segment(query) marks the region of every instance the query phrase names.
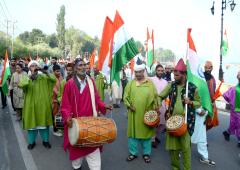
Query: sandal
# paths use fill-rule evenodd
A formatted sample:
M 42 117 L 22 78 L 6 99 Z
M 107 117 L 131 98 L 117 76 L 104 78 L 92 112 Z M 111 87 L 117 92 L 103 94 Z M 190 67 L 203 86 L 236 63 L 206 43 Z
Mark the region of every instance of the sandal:
M 127 158 L 126 161 L 130 162 L 131 161 L 132 161 L 138 157 L 135 155 L 130 154 Z
M 143 160 L 144 158 L 145 163 L 151 163 L 151 160 L 149 155 L 143 155 Z

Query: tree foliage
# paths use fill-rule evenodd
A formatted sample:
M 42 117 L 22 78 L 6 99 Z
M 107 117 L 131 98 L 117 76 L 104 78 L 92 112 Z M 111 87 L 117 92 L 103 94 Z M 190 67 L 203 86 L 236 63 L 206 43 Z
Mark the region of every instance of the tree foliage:
M 60 9 L 60 13 L 57 16 L 57 23 L 56 28 L 58 41 L 58 45 L 61 50 L 64 50 L 65 48 L 65 31 L 66 33 L 65 26 L 65 7 L 63 4 Z
M 33 45 L 37 44 L 41 42 L 45 42 L 46 40 L 46 36 L 43 32 L 42 30 L 35 28 L 30 32 L 26 31 L 23 33 L 19 35 L 19 39 L 25 44 L 29 44 L 29 42 L 32 46 Z
M 58 47 L 58 41 L 57 37 L 55 33 L 52 34 L 48 36 L 47 36 L 46 40 L 49 46 L 52 48 Z
M 171 62 L 175 61 L 176 57 L 176 56 L 173 51 L 172 51 L 169 49 L 167 49 L 159 48 L 155 50 L 155 56 L 156 60 L 160 62 L 160 63 L 165 62 Z

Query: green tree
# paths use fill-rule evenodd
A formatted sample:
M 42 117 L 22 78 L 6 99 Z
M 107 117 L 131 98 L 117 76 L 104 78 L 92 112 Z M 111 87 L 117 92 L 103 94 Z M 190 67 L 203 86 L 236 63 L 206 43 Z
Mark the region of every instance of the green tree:
M 48 36 L 47 37 L 47 41 L 48 45 L 52 48 L 58 47 L 58 40 L 56 34 L 55 33 Z
M 62 50 L 64 50 L 65 46 L 65 31 L 66 33 L 65 26 L 65 7 L 63 4 L 60 9 L 60 12 L 57 16 L 57 24 L 56 28 L 57 32 L 58 43 L 58 47 Z
M 8 36 L 6 40 L 6 34 L 5 33 L 0 31 L 0 56 L 3 60 L 4 59 L 6 50 L 8 50 L 8 54 L 10 54 L 11 48 L 10 50 L 10 46 L 8 47 L 10 40 L 10 36 L 9 38 Z M 7 44 L 8 41 L 8 46 Z
M 96 46 L 95 45 L 92 41 L 86 41 L 81 48 L 81 52 L 86 53 L 84 52 L 88 52 L 90 55 L 92 53 Z
M 155 50 L 155 56 L 158 62 L 159 61 L 160 63 L 164 62 L 162 63 L 167 62 L 171 62 L 175 61 L 176 57 L 176 56 L 173 51 L 172 51 L 169 49 L 167 49 L 159 48 Z
M 29 35 L 29 42 L 33 45 L 38 44 L 41 38 L 42 41 L 45 41 L 46 40 L 46 36 L 43 32 L 42 30 L 36 28 L 32 29 L 32 30 Z
M 29 43 L 29 41 L 30 33 L 27 31 L 25 31 L 25 32 L 19 35 L 19 39 L 25 44 Z

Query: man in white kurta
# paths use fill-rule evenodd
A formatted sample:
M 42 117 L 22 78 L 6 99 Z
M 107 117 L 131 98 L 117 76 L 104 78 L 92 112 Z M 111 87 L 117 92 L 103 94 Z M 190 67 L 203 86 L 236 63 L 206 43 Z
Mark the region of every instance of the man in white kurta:
M 213 166 L 215 166 L 215 162 L 210 159 L 209 160 L 207 144 L 206 126 L 205 122 L 208 112 L 201 108 L 197 108 L 199 109 L 196 109 L 196 113 L 195 122 L 194 132 L 191 138 L 191 142 L 195 144 L 197 144 L 197 149 L 199 154 L 201 155 L 200 162 Z
M 113 107 L 116 108 L 120 108 L 120 102 L 122 98 L 122 90 L 123 92 L 121 81 L 120 82 L 118 86 L 118 83 L 114 80 L 112 83 L 112 93 Z
M 165 87 L 167 86 L 168 82 L 162 78 L 164 73 L 164 69 L 162 65 L 160 64 L 158 64 L 155 69 L 156 74 L 155 76 L 150 78 L 155 86 L 158 94 L 160 94 Z M 157 128 L 156 129 L 156 134 L 152 139 L 152 146 L 155 148 L 157 148 L 157 146 L 160 141 L 160 140 L 156 137 L 160 135 L 160 133 L 164 131 L 165 127 L 165 119 L 164 115 L 166 111 L 166 105 L 164 100 L 160 108 L 160 122 Z

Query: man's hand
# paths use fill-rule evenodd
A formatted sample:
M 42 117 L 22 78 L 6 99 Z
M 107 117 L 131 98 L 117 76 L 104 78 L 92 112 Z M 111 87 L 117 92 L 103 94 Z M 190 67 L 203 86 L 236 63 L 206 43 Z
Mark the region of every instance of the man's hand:
M 105 105 L 105 109 L 112 110 L 113 108 L 113 106 L 111 105 Z
M 193 105 L 193 102 L 188 98 L 184 98 L 184 103 L 186 104 Z
M 204 116 L 206 113 L 205 109 L 204 111 L 203 109 L 199 114 L 198 112 L 199 116 Z
M 68 128 L 72 128 L 72 126 L 73 122 L 71 117 L 67 119 L 67 124 Z
M 43 74 L 47 74 L 48 76 L 48 71 L 43 69 L 41 70 Z
M 158 114 L 160 117 L 161 111 L 160 113 L 160 108 L 156 108 L 155 110 Z

